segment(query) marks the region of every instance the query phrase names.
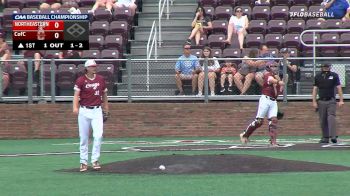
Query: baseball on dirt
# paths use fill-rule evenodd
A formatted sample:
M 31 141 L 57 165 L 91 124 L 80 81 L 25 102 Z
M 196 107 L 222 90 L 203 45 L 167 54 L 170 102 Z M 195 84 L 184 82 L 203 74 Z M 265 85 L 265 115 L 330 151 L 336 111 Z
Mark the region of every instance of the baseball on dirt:
M 164 165 L 160 165 L 159 168 L 161 170 L 165 170 L 166 169 Z

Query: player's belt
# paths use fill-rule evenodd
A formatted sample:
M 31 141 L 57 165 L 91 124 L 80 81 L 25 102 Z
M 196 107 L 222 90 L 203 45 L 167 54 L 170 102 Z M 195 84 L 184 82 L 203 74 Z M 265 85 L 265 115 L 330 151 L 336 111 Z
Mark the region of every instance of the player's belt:
M 272 101 L 276 101 L 276 99 L 269 96 L 265 95 L 266 98 L 272 100 Z
M 319 100 L 324 101 L 328 101 L 333 99 L 333 97 L 326 97 L 324 98 L 319 98 Z
M 80 106 L 87 109 L 95 109 L 101 107 L 99 106 Z

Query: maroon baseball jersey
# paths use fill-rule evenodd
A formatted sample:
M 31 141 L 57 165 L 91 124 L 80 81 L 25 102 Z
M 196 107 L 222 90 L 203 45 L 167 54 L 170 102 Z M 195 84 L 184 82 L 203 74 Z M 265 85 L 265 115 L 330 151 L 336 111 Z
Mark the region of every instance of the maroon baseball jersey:
M 277 83 L 276 87 L 275 89 L 273 84 L 269 84 L 268 81 L 269 76 L 274 77 L 272 73 L 270 72 L 265 72 L 263 78 L 264 82 L 262 88 L 262 94 L 276 99 L 278 96 L 279 91 L 280 87 Z
M 95 74 L 95 78 L 94 79 L 90 79 L 85 76 L 87 75 L 80 76 L 76 81 L 74 88 L 74 90 L 80 91 L 80 105 L 85 106 L 97 106 L 102 104 L 102 97 L 103 93 L 107 91 L 107 90 L 104 78 L 102 76 Z

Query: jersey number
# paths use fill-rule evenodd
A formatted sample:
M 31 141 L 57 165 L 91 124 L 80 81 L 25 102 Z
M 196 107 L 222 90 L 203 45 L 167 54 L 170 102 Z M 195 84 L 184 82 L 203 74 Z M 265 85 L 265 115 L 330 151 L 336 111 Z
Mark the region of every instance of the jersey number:
M 97 95 L 98 97 L 99 93 L 99 90 L 97 90 L 96 92 L 95 90 L 95 95 Z

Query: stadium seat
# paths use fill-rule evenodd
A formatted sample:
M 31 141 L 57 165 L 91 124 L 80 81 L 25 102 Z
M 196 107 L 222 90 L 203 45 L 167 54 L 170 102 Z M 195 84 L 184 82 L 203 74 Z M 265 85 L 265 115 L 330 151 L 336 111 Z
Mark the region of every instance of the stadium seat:
M 117 73 L 114 68 L 114 65 L 112 64 L 99 64 L 97 67 L 97 73 L 103 77 L 105 79 L 107 88 L 109 88 L 109 89 L 113 86 L 115 79 L 114 75 L 118 76 L 117 75 L 119 74 L 115 74 L 113 73 Z
M 252 18 L 255 19 L 268 20 L 270 16 L 270 7 L 268 6 L 255 6 L 254 8 L 253 6 L 252 14 Z
M 101 35 L 90 35 L 89 38 L 89 45 L 90 49 L 95 50 L 102 50 L 104 45 L 104 37 Z
M 11 8 L 18 8 L 22 9 L 24 7 L 25 3 L 23 0 L 7 0 L 6 7 Z
M 232 7 L 230 6 L 219 6 L 215 8 L 215 19 L 223 19 L 228 20 L 232 15 Z
M 128 22 L 130 24 L 132 23 L 133 17 L 132 13 L 130 9 L 125 7 L 120 7 L 122 8 L 115 8 L 113 14 L 113 20 L 115 21 L 124 20 Z
M 337 33 L 323 33 L 321 37 L 321 44 L 338 44 L 339 42 L 339 34 Z M 338 56 L 338 48 L 337 46 L 335 47 L 320 47 L 320 51 L 322 56 L 327 56 L 329 57 Z
M 206 14 L 208 16 L 213 20 L 214 18 L 215 13 L 215 9 L 212 7 L 211 7 L 205 6 L 207 7 L 203 7 Z
M 26 1 L 26 6 L 24 7 L 31 8 L 38 8 L 42 1 L 40 0 L 26 0 L 25 3 Z
M 235 5 L 237 0 L 219 0 L 219 4 L 222 5 L 228 5 L 232 7 Z
M 106 36 L 104 35 L 108 34 L 109 30 L 109 22 L 107 21 L 95 21 L 91 23 L 90 32 L 93 35 L 101 35 Z
M 75 64 L 62 64 L 58 66 L 57 73 L 57 86 L 61 89 L 59 90 L 66 89 L 73 89 L 76 77 L 77 68 L 76 68 Z
M 123 51 L 123 44 L 124 44 L 122 35 L 108 35 L 105 37 L 104 46 L 107 49 L 115 49 L 119 51 Z
M 305 21 L 303 20 L 289 20 L 287 23 L 287 32 L 290 33 L 302 33 L 300 32 L 304 31 L 305 27 Z
M 238 6 L 244 6 L 242 5 L 246 6 L 250 6 L 254 4 L 255 2 L 255 0 L 237 0 L 236 3 Z
M 341 33 L 340 39 L 340 43 L 343 44 L 349 44 L 349 46 L 345 46 L 344 48 L 344 46 L 340 47 L 340 55 L 344 57 L 349 57 L 350 55 L 350 33 L 343 33 L 342 35 Z
M 199 59 L 202 55 L 202 51 L 203 53 L 202 49 L 191 49 L 191 54 L 198 57 Z
M 40 12 L 38 13 L 43 14 L 58 14 L 58 10 L 52 9 L 43 9 L 38 11 Z
M 59 51 L 57 50 L 48 50 L 45 52 L 44 59 L 58 59 L 59 57 Z
M 97 21 L 111 21 L 112 17 L 111 13 L 110 11 L 105 9 L 106 8 L 99 8 L 95 10 L 94 15 L 94 19 Z
M 313 5 L 317 4 L 321 4 L 324 0 L 311 0 L 311 1 Z
M 216 7 L 217 5 L 217 0 L 198 0 L 199 5 L 204 6 L 202 7 L 207 6 Z
M 307 47 L 302 45 L 302 49 L 303 51 L 302 53 L 303 55 L 308 57 L 313 56 L 313 47 Z M 313 34 L 307 33 L 308 34 L 304 34 L 302 38 L 305 43 L 308 44 L 312 44 L 314 39 Z M 316 44 L 320 42 L 320 35 L 318 34 L 316 34 L 315 37 L 316 38 L 315 41 Z M 316 52 L 318 53 L 319 48 L 316 48 Z
M 207 35 L 203 34 L 202 36 L 201 34 L 200 41 L 200 45 L 202 46 L 206 46 L 208 43 Z
M 292 0 L 275 0 L 274 3 L 275 5 L 279 6 L 279 5 L 283 6 L 287 6 L 291 5 Z
M 214 57 L 221 58 L 222 56 L 222 50 L 218 48 L 214 48 L 213 50 L 212 48 L 212 53 Z
M 269 34 L 265 35 L 265 44 L 270 48 L 281 48 L 283 40 L 283 38 L 282 34 Z
M 101 57 L 100 51 L 98 50 L 84 50 L 82 54 L 82 58 L 87 59 L 97 59 Z
M 289 17 L 289 7 L 287 6 L 275 6 L 271 8 L 271 19 L 276 20 L 285 20 L 287 21 Z
M 245 6 L 241 6 L 242 10 L 243 10 L 243 14 L 246 15 L 247 15 L 248 19 L 251 19 L 252 13 L 252 8 L 250 6 L 244 5 Z
M 118 50 L 108 49 L 106 49 L 101 51 L 101 58 L 104 59 L 117 59 L 121 58 L 120 54 Z M 98 63 L 107 64 L 112 64 L 116 66 L 120 64 L 120 62 L 118 61 L 104 60 Z
M 250 34 L 255 33 L 259 33 L 266 34 L 267 25 L 266 20 L 253 20 L 249 22 L 249 24 L 248 29 L 247 29 Z
M 311 0 L 293 0 L 294 5 L 300 5 L 309 6 L 311 2 L 309 1 Z
M 250 51 L 254 50 L 258 50 L 255 48 L 243 48 L 241 54 L 242 57 L 249 56 Z
M 284 20 L 270 20 L 268 23 L 268 32 L 271 33 L 277 33 L 284 34 L 286 31 L 286 21 Z
M 325 25 L 324 28 L 327 29 L 338 29 L 342 28 L 342 20 L 340 19 L 328 19 L 325 21 Z
M 300 45 L 299 34 L 285 34 L 284 36 L 283 43 L 284 47 L 289 48 L 298 48 L 302 45 Z
M 245 42 L 247 47 L 249 48 L 253 47 L 255 48 L 259 48 L 262 43 L 263 45 L 264 41 L 264 36 L 261 34 L 247 34 L 246 37 Z
M 52 70 L 55 74 L 55 82 L 57 82 L 57 67 L 55 66 L 53 66 L 53 71 L 50 64 L 46 63 L 44 63 L 43 66 L 44 85 L 45 90 L 49 90 L 51 87 L 51 72 Z
M 23 52 L 24 58 L 33 58 L 35 53 L 39 53 L 38 52 L 43 56 L 41 57 L 45 56 L 46 51 L 44 50 L 36 51 L 38 50 L 26 50 Z
M 308 10 L 309 10 L 310 14 L 312 12 L 316 13 L 320 13 L 325 11 L 324 7 L 319 4 L 317 5 L 311 5 Z
M 240 49 L 232 48 L 227 48 L 223 50 L 223 52 L 222 57 L 225 58 L 240 58 L 241 56 L 241 51 Z
M 323 29 L 325 25 L 325 22 L 320 20 L 314 19 L 309 19 L 308 21 L 307 19 L 306 25 L 306 29 Z
M 296 13 L 294 12 L 298 13 L 308 12 L 306 11 L 308 11 L 308 7 L 307 6 L 303 6 L 297 5 L 299 6 L 291 6 L 289 12 L 292 13 Z M 298 17 L 296 16 L 291 17 L 294 19 L 295 19 Z M 303 17 L 300 17 L 302 18 L 298 18 L 301 19 L 307 19 Z
M 212 27 L 213 25 L 212 32 L 215 34 L 221 33 L 226 34 L 227 32 L 228 22 L 225 20 L 215 20 L 213 21 L 212 22 Z
M 279 53 L 279 49 L 275 48 L 269 48 L 268 53 L 269 53 L 274 57 L 278 57 Z
M 39 9 L 35 8 L 26 8 L 28 7 L 24 8 L 21 10 L 22 15 L 23 14 L 38 14 L 39 13 Z
M 350 21 L 346 21 L 342 23 L 342 29 L 350 29 Z
M 91 7 L 95 4 L 96 0 L 80 0 L 80 3 L 79 3 L 81 7 Z
M 17 63 L 15 64 L 11 64 L 13 65 L 8 68 L 10 69 L 9 71 L 11 78 L 12 82 L 11 83 L 11 88 L 15 89 L 16 90 L 21 90 L 27 88 L 27 71 L 25 66 L 24 63 Z
M 125 39 L 127 39 L 129 34 L 130 28 L 129 24 L 125 21 L 112 21 L 109 26 L 110 26 L 109 30 L 110 34 L 122 34 Z
M 7 28 L 4 30 L 9 31 L 10 31 L 12 27 L 12 22 L 13 18 L 12 15 L 15 14 L 20 14 L 21 12 L 22 11 L 18 8 L 4 8 L 3 11 L 3 27 Z
M 78 66 L 76 68 L 76 78 L 77 78 L 85 74 L 85 65 L 83 64 L 78 64 Z
M 211 48 L 219 48 L 224 49 L 225 45 L 224 41 L 226 38 L 227 37 L 223 34 L 211 34 L 213 35 L 209 35 L 208 39 L 208 43 Z

